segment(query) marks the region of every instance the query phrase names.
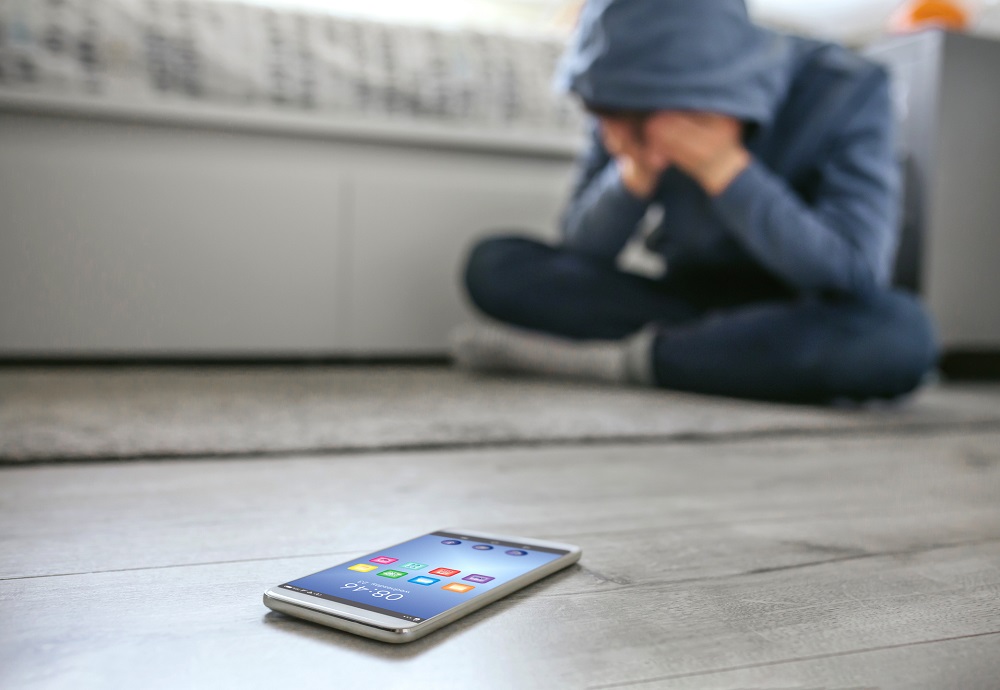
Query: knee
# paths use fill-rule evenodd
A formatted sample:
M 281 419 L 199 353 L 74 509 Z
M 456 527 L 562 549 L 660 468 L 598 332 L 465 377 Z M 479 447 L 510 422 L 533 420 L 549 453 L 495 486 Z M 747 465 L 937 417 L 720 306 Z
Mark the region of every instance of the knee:
M 909 393 L 918 388 L 936 364 L 938 357 L 936 338 L 931 318 L 918 300 L 903 292 L 889 292 L 868 300 L 860 308 L 857 314 L 861 332 L 856 339 L 855 356 L 846 361 L 851 371 L 841 371 L 841 375 L 853 384 L 859 398 L 895 398 Z
M 889 358 L 896 363 L 891 367 L 901 383 L 904 393 L 913 390 L 936 365 L 938 358 L 938 349 L 935 331 L 930 315 L 916 298 L 903 292 L 886 293 L 877 307 L 879 311 L 879 320 L 885 333 L 884 339 L 891 345 L 885 349 Z
M 525 274 L 537 263 L 537 255 L 547 250 L 546 246 L 533 240 L 516 236 L 495 236 L 481 241 L 473 247 L 465 264 L 464 283 L 468 295 L 474 305 L 487 314 L 501 318 L 510 303 L 518 301 L 523 290 Z

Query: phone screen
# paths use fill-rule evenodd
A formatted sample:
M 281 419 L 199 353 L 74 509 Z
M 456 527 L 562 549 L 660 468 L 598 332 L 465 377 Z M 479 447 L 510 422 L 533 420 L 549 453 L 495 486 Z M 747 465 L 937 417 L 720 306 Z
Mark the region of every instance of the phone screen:
M 280 588 L 346 604 L 412 622 L 424 621 L 565 555 L 568 551 L 492 540 L 476 540 L 457 533 L 435 532 L 284 584 Z

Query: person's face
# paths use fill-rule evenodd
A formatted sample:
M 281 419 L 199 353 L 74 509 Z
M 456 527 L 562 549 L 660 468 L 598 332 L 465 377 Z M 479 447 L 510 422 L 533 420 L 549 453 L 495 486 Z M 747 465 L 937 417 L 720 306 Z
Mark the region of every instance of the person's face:
M 653 167 L 662 168 L 669 166 L 676 156 L 676 152 L 672 151 L 679 120 L 686 119 L 695 121 L 720 137 L 727 139 L 739 139 L 742 133 L 742 123 L 735 118 L 716 113 L 674 110 L 663 110 L 648 114 L 611 115 L 598 117 L 606 142 L 610 142 L 612 155 L 628 155 Z
M 600 115 L 599 119 L 603 140 L 606 148 L 613 157 L 627 157 L 644 165 L 652 165 L 653 148 L 650 144 L 647 134 L 648 125 L 655 114 L 640 114 L 608 115 Z

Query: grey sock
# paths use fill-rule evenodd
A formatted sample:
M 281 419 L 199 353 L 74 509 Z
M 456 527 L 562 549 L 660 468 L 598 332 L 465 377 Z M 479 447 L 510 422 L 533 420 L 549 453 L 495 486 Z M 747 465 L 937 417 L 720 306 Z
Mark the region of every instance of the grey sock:
M 626 366 L 629 381 L 634 384 L 644 386 L 656 386 L 656 382 L 653 364 L 653 346 L 657 333 L 656 325 L 649 325 L 625 341 L 626 355 Z
M 641 363 L 643 351 L 648 359 L 650 352 L 651 337 L 642 330 L 643 343 L 632 339 L 616 341 L 574 341 L 494 323 L 463 325 L 452 334 L 452 351 L 455 362 L 461 368 L 483 371 L 526 373 L 546 376 L 622 384 L 631 382 L 645 384 L 652 381 L 651 365 Z

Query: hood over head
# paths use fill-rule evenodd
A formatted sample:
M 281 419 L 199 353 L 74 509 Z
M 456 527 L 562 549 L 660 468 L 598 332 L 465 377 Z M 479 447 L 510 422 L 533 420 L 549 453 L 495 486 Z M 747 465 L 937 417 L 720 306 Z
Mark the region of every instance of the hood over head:
M 791 39 L 758 26 L 750 20 L 744 0 L 588 0 L 582 12 L 575 37 L 561 64 L 556 85 L 579 96 L 586 104 L 613 109 L 645 111 L 668 110 L 693 110 L 719 113 L 762 124 L 771 120 L 790 79 Z

